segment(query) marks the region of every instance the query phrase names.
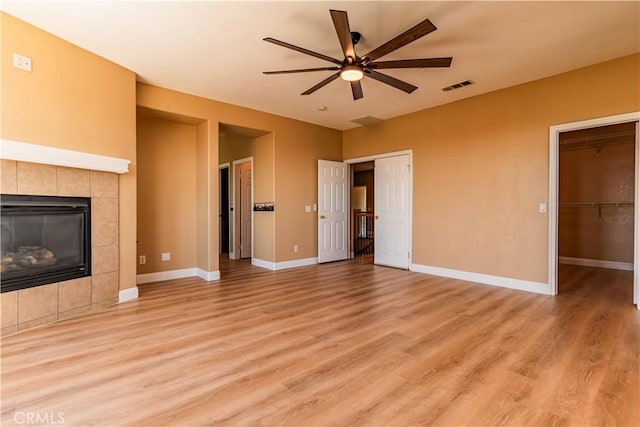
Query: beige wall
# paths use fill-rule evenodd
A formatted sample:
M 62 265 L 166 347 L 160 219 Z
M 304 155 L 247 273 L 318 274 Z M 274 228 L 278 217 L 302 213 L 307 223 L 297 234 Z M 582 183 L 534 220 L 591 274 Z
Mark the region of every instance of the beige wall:
M 168 121 L 142 115 L 138 115 L 137 124 L 138 182 L 138 206 L 137 210 L 138 226 L 138 256 L 145 255 L 147 264 L 138 266 L 138 274 L 192 268 L 196 266 L 196 142 L 197 126 Z M 168 252 L 172 255 L 170 261 L 161 261 L 162 252 Z
M 200 196 L 208 194 L 209 208 L 198 205 L 198 224 L 205 222 L 205 210 L 212 224 L 206 234 L 208 249 L 205 261 L 210 262 L 210 271 L 218 270 L 218 203 L 218 122 L 247 128 L 264 130 L 273 134 L 273 185 L 274 199 L 276 210 L 273 214 L 273 226 L 272 236 L 276 236 L 273 259 L 277 262 L 313 257 L 317 255 L 317 216 L 313 213 L 306 213 L 304 207 L 317 201 L 317 159 L 342 160 L 341 132 L 323 127 L 183 93 L 139 83 L 137 91 L 137 104 L 141 107 L 163 112 L 202 119 L 207 123 L 208 139 L 205 147 L 203 142 L 198 145 L 198 203 L 205 199 Z M 202 172 L 201 162 L 203 158 L 208 160 L 207 173 Z M 205 243 L 199 241 L 198 257 L 199 265 L 204 252 L 199 247 Z M 292 247 L 297 244 L 301 250 L 295 254 Z M 198 236 L 202 232 L 198 226 Z
M 538 213 L 538 202 L 548 202 L 548 174 L 549 126 L 640 110 L 639 88 L 640 56 L 636 54 L 540 80 L 403 116 L 377 124 L 345 131 L 343 141 L 344 158 L 348 159 L 407 149 L 413 149 L 413 263 L 547 283 L 548 277 L 548 215 Z
M 559 162 L 559 198 L 560 202 L 558 236 L 559 256 L 633 263 L 634 245 L 634 206 L 622 207 L 563 207 L 561 203 L 586 202 L 633 202 L 635 165 L 634 158 L 634 134 L 619 139 L 615 142 L 627 142 L 620 145 L 605 145 L 598 151 L 595 145 L 590 148 L 566 151 L 560 151 Z M 603 133 L 634 132 L 634 127 L 632 123 L 628 125 L 601 128 Z M 586 136 L 598 134 L 598 129 L 594 129 L 591 133 L 581 133 Z
M 2 95 L 1 137 L 6 139 L 127 159 L 131 161 L 130 172 L 119 177 L 120 184 L 119 205 L 120 235 L 119 251 L 120 261 L 120 290 L 135 286 L 136 264 L 136 138 L 135 77 L 134 73 L 93 54 L 68 43 L 5 13 L 0 13 L 1 24 L 2 80 L 0 86 Z M 12 67 L 12 55 L 14 51 L 32 58 L 33 71 L 29 73 Z

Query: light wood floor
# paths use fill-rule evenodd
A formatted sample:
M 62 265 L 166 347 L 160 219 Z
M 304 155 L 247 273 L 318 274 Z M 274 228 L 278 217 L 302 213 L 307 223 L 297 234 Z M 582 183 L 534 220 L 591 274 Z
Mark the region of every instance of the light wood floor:
M 516 426 L 585 425 L 640 426 L 639 403 L 640 313 L 631 303 L 631 272 L 563 266 L 561 270 L 562 295 L 550 297 L 374 266 L 365 259 L 277 272 L 252 267 L 248 262 L 224 262 L 227 270 L 219 284 L 208 284 L 198 279 L 184 279 L 140 286 L 140 299 L 66 321 L 2 339 L 2 425 L 13 425 L 25 419 L 26 413 L 63 417 L 64 425 L 128 425 L 151 426 L 188 425 L 328 426 L 437 425 Z

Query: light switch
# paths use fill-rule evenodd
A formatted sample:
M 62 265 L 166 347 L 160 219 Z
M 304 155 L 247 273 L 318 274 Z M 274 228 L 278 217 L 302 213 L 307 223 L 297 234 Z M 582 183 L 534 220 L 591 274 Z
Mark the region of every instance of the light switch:
M 310 213 L 311 211 L 311 206 L 309 205 L 305 205 L 305 211 L 306 213 Z
M 547 211 L 547 204 L 545 203 L 539 203 L 539 212 L 542 213 L 546 213 Z

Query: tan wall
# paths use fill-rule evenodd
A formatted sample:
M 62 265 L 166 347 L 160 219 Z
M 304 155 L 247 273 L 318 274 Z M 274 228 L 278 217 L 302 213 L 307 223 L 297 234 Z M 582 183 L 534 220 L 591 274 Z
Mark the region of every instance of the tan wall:
M 1 25 L 2 78 L 1 85 L 1 137 L 6 139 L 127 159 L 131 161 L 130 172 L 119 177 L 120 185 L 119 215 L 120 225 L 120 290 L 135 286 L 136 262 L 136 144 L 135 77 L 134 73 L 93 54 L 68 43 L 5 13 L 0 13 Z M 12 62 L 13 51 L 32 58 L 33 71 L 29 73 L 13 67 Z
M 197 267 L 205 271 L 214 271 L 218 269 L 218 263 L 212 263 L 212 254 L 210 253 L 211 239 L 209 231 L 212 211 L 210 211 L 209 202 L 211 165 L 209 164 L 210 130 L 210 125 L 208 121 L 200 123 L 197 127 L 196 136 L 196 222 L 197 238 L 196 247 Z
M 548 215 L 538 213 L 538 202 L 548 202 L 548 174 L 549 126 L 640 110 L 639 88 L 640 56 L 636 54 L 544 79 L 403 116 L 374 125 L 357 128 L 344 133 L 343 152 L 346 159 L 408 149 L 413 149 L 413 263 L 547 283 L 548 277 Z
M 634 136 L 629 136 L 625 145 L 603 146 L 599 153 L 595 147 L 585 149 L 559 152 L 559 203 L 586 202 L 634 202 L 634 152 Z M 559 213 L 558 241 L 560 256 L 579 258 L 633 263 L 634 245 L 634 206 L 622 207 L 564 207 L 560 206 Z
M 326 128 L 266 113 L 139 83 L 137 91 L 137 104 L 142 107 L 206 120 L 208 124 L 209 138 L 207 147 L 209 163 L 215 170 L 206 177 L 199 175 L 197 186 L 207 186 L 210 202 L 208 210 L 212 223 L 208 233 L 209 243 L 208 259 L 212 267 L 209 271 L 218 269 L 218 211 L 218 123 L 225 123 L 252 129 L 258 129 L 273 133 L 274 173 L 274 199 L 276 210 L 273 214 L 273 236 L 278 236 L 275 245 L 273 259 L 277 262 L 317 256 L 317 216 L 313 213 L 306 213 L 304 207 L 317 201 L 317 159 L 342 160 L 341 132 Z M 292 247 L 299 244 L 300 252 L 295 254 Z M 199 206 L 198 223 L 203 218 Z M 200 162 L 200 148 L 198 148 L 198 162 Z M 198 199 L 200 204 L 200 190 L 198 190 Z M 198 256 L 200 261 L 201 252 L 199 248 Z
M 196 266 L 196 140 L 197 130 L 195 126 L 138 115 L 137 127 L 138 179 L 138 206 L 137 210 L 138 224 L 138 256 L 145 255 L 147 264 L 138 266 L 138 274 L 192 268 Z M 162 252 L 168 252 L 172 255 L 170 261 L 161 261 Z

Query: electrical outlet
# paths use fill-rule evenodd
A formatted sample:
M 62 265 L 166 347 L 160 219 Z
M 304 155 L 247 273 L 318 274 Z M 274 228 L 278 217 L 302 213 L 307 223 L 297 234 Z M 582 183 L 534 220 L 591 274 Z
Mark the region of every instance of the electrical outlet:
M 17 53 L 13 53 L 13 63 L 14 67 L 21 69 L 25 71 L 30 72 L 32 71 L 32 63 L 31 58 L 21 55 Z
M 169 261 L 171 259 L 171 255 L 170 252 L 166 252 L 161 254 L 161 260 L 164 261 Z
M 299 247 L 298 245 L 294 245 L 293 248 L 294 253 L 298 253 L 299 251 Z
M 311 205 L 305 205 L 305 212 L 307 213 L 311 212 Z
M 546 213 L 547 211 L 547 204 L 545 203 L 539 203 L 539 212 L 542 213 Z
M 141 255 L 139 258 L 139 264 L 143 265 L 146 264 L 146 257 L 145 255 Z

